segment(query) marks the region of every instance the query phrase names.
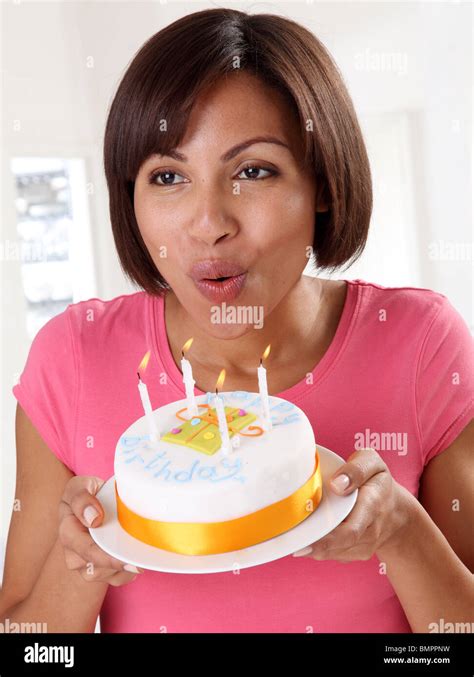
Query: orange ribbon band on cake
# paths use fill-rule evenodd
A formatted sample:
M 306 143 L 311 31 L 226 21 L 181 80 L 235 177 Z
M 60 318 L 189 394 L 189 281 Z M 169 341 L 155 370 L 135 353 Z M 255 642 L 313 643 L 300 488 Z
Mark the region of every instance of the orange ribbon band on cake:
M 198 523 L 159 521 L 143 517 L 128 508 L 119 496 L 115 481 L 118 520 L 124 530 L 137 539 L 153 546 L 176 553 L 190 555 L 216 554 L 241 549 L 259 543 L 288 531 L 308 517 L 320 503 L 322 496 L 322 482 L 319 455 L 316 450 L 314 471 L 308 480 L 292 494 L 285 498 L 247 515 L 227 521 Z

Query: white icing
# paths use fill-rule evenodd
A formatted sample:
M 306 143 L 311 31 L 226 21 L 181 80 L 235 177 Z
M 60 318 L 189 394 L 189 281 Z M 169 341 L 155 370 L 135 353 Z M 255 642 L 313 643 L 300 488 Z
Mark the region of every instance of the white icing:
M 220 450 L 211 455 L 180 445 L 161 440 L 156 443 L 150 442 L 145 415 L 134 422 L 120 437 L 115 452 L 114 469 L 118 492 L 122 500 L 131 510 L 150 519 L 181 522 L 213 522 L 234 519 L 253 512 L 290 495 L 306 482 L 314 470 L 315 458 L 315 438 L 310 422 L 302 410 L 292 403 L 274 396 L 269 396 L 273 428 L 258 437 L 232 436 L 231 443 L 238 441 L 238 447 L 233 448 L 227 456 Z M 226 406 L 243 408 L 258 418 L 249 425 L 264 426 L 259 394 L 236 391 L 220 393 Z M 179 426 L 180 422 L 174 414 L 187 406 L 185 398 L 156 409 L 153 413 L 161 435 Z M 196 404 L 211 403 L 208 394 L 196 397 Z

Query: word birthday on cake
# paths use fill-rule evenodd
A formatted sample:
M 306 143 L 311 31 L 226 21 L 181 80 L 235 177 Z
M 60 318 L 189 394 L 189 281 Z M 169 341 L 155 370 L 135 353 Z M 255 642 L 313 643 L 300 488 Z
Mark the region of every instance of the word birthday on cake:
M 124 463 L 129 464 L 135 462 L 139 463 L 145 471 L 152 473 L 154 478 L 159 478 L 167 482 L 183 483 L 198 480 L 212 482 L 218 482 L 226 480 L 245 482 L 245 477 L 239 473 L 243 464 L 240 457 L 224 457 L 216 464 L 205 464 L 200 459 L 196 459 L 185 469 L 181 468 L 177 469 L 165 451 L 156 452 L 148 461 L 138 451 L 139 447 L 134 447 L 122 449 L 122 454 L 128 456 Z M 121 442 L 127 444 L 127 437 L 121 437 Z M 141 448 L 150 449 L 146 444 Z

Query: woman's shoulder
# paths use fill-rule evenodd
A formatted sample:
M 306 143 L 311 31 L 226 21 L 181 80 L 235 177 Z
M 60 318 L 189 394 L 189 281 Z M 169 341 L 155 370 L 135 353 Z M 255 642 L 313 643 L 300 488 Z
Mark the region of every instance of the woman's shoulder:
M 129 294 L 125 294 L 109 299 L 105 299 L 94 297 L 74 303 L 68 305 L 63 314 L 67 315 L 73 335 L 81 335 L 85 332 L 95 334 L 113 327 L 116 329 L 122 327 L 140 326 L 147 313 L 151 297 L 144 290 Z
M 469 325 L 454 305 L 446 295 L 427 288 L 410 286 L 401 286 L 393 287 L 358 279 L 348 281 L 357 297 L 357 316 L 359 320 L 359 327 L 364 326 L 371 335 L 375 329 L 375 335 L 384 334 L 386 328 L 390 328 L 391 339 L 401 339 L 400 347 L 407 337 L 410 337 L 410 343 L 417 346 L 418 351 L 422 350 L 425 355 L 431 351 L 435 354 L 443 345 L 443 350 L 472 350 L 472 338 Z
M 79 343 L 84 349 L 89 345 L 96 348 L 103 348 L 103 341 L 109 341 L 113 337 L 116 344 L 120 339 L 125 341 L 130 340 L 133 332 L 142 332 L 150 323 L 149 313 L 153 299 L 149 294 L 143 291 L 122 295 L 107 300 L 95 297 L 69 304 L 65 309 L 48 320 L 37 333 L 32 343 L 32 348 L 43 352 L 47 348 L 54 353 L 59 345 L 64 346 L 72 342 L 73 350 Z
M 441 320 L 456 319 L 463 322 L 461 317 L 446 295 L 424 287 L 408 286 L 389 286 L 361 279 L 342 279 L 336 280 L 320 278 L 326 296 L 338 317 L 343 313 L 360 322 L 352 322 L 361 329 L 361 324 L 367 328 L 381 322 L 396 322 L 399 329 L 411 327 L 411 334 L 417 325 L 421 330 L 423 325 L 428 326 L 437 316 Z
M 138 291 L 132 293 L 120 295 L 110 299 L 106 299 L 93 297 L 69 304 L 64 312 L 74 316 L 81 316 L 89 311 L 97 312 L 100 316 L 136 310 L 141 311 L 149 296 L 145 291 Z
M 379 302 L 384 300 L 394 305 L 398 305 L 407 309 L 407 305 L 414 309 L 427 309 L 431 308 L 436 309 L 446 304 L 449 300 L 446 295 L 428 288 L 412 286 L 389 286 L 361 279 L 347 280 L 347 282 L 358 290 L 362 298 L 367 302 Z
M 366 319 L 383 320 L 396 323 L 401 327 L 409 327 L 412 333 L 417 327 L 422 331 L 434 324 L 463 324 L 467 326 L 460 313 L 446 295 L 428 288 L 412 286 L 389 286 L 360 279 L 346 280 L 357 298 L 357 310 L 359 317 Z

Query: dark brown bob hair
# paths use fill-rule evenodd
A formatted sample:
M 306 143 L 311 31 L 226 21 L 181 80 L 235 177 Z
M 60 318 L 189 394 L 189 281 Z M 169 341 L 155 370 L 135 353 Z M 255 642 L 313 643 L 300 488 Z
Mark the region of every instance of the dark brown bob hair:
M 104 167 L 108 187 L 111 224 L 122 269 L 127 277 L 150 294 L 159 294 L 170 287 L 157 269 L 141 237 L 133 208 L 134 181 L 143 162 L 154 153 L 165 154 L 178 146 L 185 134 L 189 114 L 199 94 L 221 76 L 236 71 L 235 64 L 281 92 L 292 105 L 300 123 L 306 166 L 313 168 L 318 185 L 322 186 L 329 211 L 316 213 L 312 261 L 317 268 L 333 270 L 357 259 L 365 248 L 372 209 L 372 186 L 369 162 L 362 134 L 352 102 L 337 66 L 323 44 L 306 28 L 284 17 L 268 14 L 251 15 L 246 12 L 223 8 L 205 10 L 190 14 L 172 23 L 149 38 L 130 63 L 119 85 L 110 107 L 104 136 Z M 160 131 L 160 123 L 165 119 L 167 124 L 166 132 Z

